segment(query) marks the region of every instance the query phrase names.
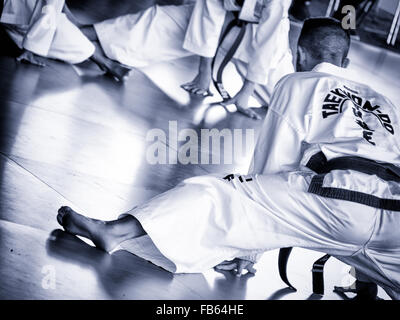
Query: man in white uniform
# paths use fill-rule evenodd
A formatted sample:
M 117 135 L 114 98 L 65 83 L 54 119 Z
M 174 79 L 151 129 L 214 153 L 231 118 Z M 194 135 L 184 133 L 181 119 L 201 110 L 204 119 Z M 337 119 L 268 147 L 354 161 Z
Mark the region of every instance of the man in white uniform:
M 400 166 L 399 109 L 383 96 L 369 87 L 350 80 L 344 67 L 351 37 L 342 29 L 339 21 L 327 18 L 306 20 L 298 42 L 297 68 L 299 72 L 286 76 L 277 85 L 254 154 L 254 161 L 249 175 L 210 176 L 195 177 L 186 180 L 175 188 L 132 210 L 115 221 L 106 222 L 87 218 L 66 207 L 60 209 L 57 218 L 66 231 L 90 238 L 99 247 L 109 251 L 119 244 L 125 249 L 132 251 L 131 240 L 147 234 L 160 252 L 170 263 L 172 272 L 200 272 L 217 265 L 221 268 L 227 266 L 222 261 L 239 258 L 242 263 L 237 269 L 243 269 L 243 259 L 251 261 L 244 266 L 252 271 L 251 257 L 268 250 L 295 246 L 327 253 L 355 267 L 364 279 L 382 286 L 391 297 L 400 299 Z
M 123 78 L 129 70 L 105 57 L 99 48 L 84 35 L 76 24 L 77 22 L 65 3 L 65 0 L 4 0 L 0 20 L 7 33 L 14 42 L 23 52 L 17 59 L 20 61 L 24 60 L 43 67 L 45 63 L 42 57 L 56 59 L 72 64 L 78 64 L 90 58 L 95 62 L 104 70 L 112 75 L 119 80 Z
M 198 0 L 187 4 L 176 6 L 160 6 L 156 5 L 136 14 L 130 14 L 101 22 L 94 25 L 95 32 L 92 27 L 83 29 L 86 35 L 93 40 L 98 39 L 105 53 L 109 58 L 120 62 L 125 65 L 138 68 L 147 66 L 158 62 L 170 60 L 192 55 L 199 55 L 201 59 L 199 67 L 199 73 L 193 81 L 183 87 L 192 93 L 204 96 L 209 95 L 209 88 L 211 80 L 211 65 L 212 59 L 216 54 L 220 38 L 225 22 L 233 18 L 231 11 L 240 10 L 240 6 L 235 6 L 233 0 Z M 260 94 L 265 100 L 269 100 L 270 94 L 281 77 L 294 71 L 291 51 L 289 45 L 289 35 L 290 23 L 288 17 L 288 10 L 292 0 L 247 0 L 245 2 L 252 3 L 259 16 L 257 24 L 253 23 L 248 24 L 245 36 L 234 57 L 238 69 L 245 79 L 242 89 L 229 103 L 234 103 L 240 111 L 252 117 L 258 116 L 248 108 L 248 101 L 256 86 L 262 87 Z M 230 38 L 225 44 L 227 50 L 234 39 Z

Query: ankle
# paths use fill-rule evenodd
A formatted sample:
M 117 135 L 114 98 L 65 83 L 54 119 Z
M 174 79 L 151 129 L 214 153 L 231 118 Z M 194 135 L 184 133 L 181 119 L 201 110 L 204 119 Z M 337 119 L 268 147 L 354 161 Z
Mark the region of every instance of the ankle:
M 104 224 L 103 232 L 109 236 L 111 236 L 115 238 L 120 238 L 125 236 L 127 232 L 124 227 L 124 226 L 119 223 L 116 223 L 116 221 L 106 221 Z
M 93 25 L 84 25 L 80 27 L 81 32 L 91 41 L 97 41 L 98 39 L 97 34 L 95 30 Z
M 201 57 L 200 60 L 199 68 L 199 72 L 202 72 L 211 71 L 212 65 L 212 58 L 205 57 Z

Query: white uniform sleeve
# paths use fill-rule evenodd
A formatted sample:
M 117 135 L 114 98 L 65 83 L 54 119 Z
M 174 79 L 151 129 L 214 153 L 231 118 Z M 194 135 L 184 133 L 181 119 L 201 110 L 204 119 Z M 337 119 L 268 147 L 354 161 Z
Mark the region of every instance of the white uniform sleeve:
M 284 86 L 281 81 L 277 86 L 271 101 L 271 106 L 264 121 L 256 146 L 249 172 L 251 174 L 273 174 L 298 169 L 302 156 L 302 143 L 306 136 L 303 124 L 306 118 L 303 112 L 303 108 L 299 105 L 294 92 L 301 92 L 298 88 L 294 89 L 290 84 L 284 84 Z
M 252 51 L 253 53 L 249 63 L 246 78 L 247 79 L 256 83 L 263 84 L 267 81 L 267 75 L 276 52 L 276 46 L 279 45 L 280 41 L 288 41 L 283 39 L 279 39 L 279 33 L 277 29 L 284 15 L 288 13 L 285 12 L 285 7 L 281 1 L 272 0 L 268 2 L 265 8 L 263 9 L 261 18 L 257 28 L 256 33 L 252 41 Z

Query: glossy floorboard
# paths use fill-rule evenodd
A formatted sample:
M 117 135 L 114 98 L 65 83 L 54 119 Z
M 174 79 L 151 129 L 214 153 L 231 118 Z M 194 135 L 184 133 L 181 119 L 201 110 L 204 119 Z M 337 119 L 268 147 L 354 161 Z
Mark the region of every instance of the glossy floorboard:
M 186 177 L 216 172 L 244 172 L 251 155 L 252 142 L 247 151 L 232 164 L 218 165 L 150 165 L 146 159 L 147 133 L 152 127 L 169 132 L 170 121 L 176 121 L 179 129 L 191 128 L 198 131 L 202 128 L 254 129 L 256 137 L 261 123 L 235 114 L 228 114 L 221 108 L 208 108 L 212 99 L 204 101 L 191 99 L 178 85 L 193 76 L 197 59 L 193 57 L 153 66 L 142 70 L 135 70 L 126 84 L 119 84 L 101 75 L 90 65 L 77 68 L 55 61 L 49 61 L 47 67 L 42 68 L 16 63 L 12 57 L 2 56 L 0 60 L 0 271 L 0 299 L 290 299 L 342 299 L 332 292 L 333 285 L 345 284 L 349 279 L 347 267 L 335 259 L 327 263 L 326 282 L 326 295 L 322 297 L 312 295 L 310 266 L 321 253 L 295 249 L 289 265 L 289 274 L 294 284 L 299 290 L 295 293 L 288 291 L 280 280 L 277 271 L 277 251 L 266 253 L 258 264 L 258 272 L 254 277 L 246 276 L 239 279 L 228 273 L 223 274 L 210 270 L 203 274 L 173 275 L 127 252 L 119 251 L 110 256 L 59 230 L 55 217 L 59 206 L 68 205 L 90 216 L 102 219 L 113 219 L 120 213 L 149 198 L 172 187 Z M 399 58 L 390 53 L 355 43 L 351 53 L 355 72 L 371 79 L 371 84 L 381 88 L 394 102 L 399 103 L 398 84 Z M 80 19 L 86 22 L 99 20 L 128 11 L 132 12 L 150 5 L 151 1 L 138 2 L 97 0 L 93 1 L 70 1 L 72 7 Z M 45 275 L 48 270 L 55 270 L 56 288 L 47 288 Z M 166 150 L 176 151 L 179 147 L 166 137 Z M 294 44 L 299 28 L 294 24 L 290 40 Z M 199 149 L 199 154 L 208 154 L 207 150 Z

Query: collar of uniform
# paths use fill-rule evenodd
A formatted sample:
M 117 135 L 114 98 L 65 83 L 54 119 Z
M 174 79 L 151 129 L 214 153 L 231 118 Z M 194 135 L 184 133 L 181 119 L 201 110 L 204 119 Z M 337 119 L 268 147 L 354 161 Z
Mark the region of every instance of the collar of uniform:
M 339 67 L 333 64 L 325 62 L 324 62 L 315 66 L 312 71 L 315 72 L 319 72 L 326 73 L 334 75 L 341 77 L 344 77 L 347 72 L 346 73 L 347 70 L 345 68 Z
M 364 79 L 364 78 L 360 77 L 357 71 L 357 69 L 351 68 L 353 67 L 347 68 L 339 67 L 333 64 L 325 62 L 324 62 L 317 65 L 313 68 L 312 72 L 317 72 L 329 74 L 339 78 L 345 79 L 350 81 L 369 86 L 368 77 Z

